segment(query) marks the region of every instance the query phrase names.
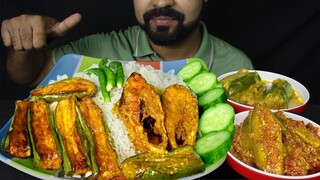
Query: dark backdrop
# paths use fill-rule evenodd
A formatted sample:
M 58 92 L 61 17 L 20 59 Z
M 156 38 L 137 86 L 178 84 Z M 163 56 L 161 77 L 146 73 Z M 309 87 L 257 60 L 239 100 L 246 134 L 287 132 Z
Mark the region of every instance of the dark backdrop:
M 259 1 L 253 0 L 231 0 L 225 1 L 209 0 L 206 6 L 206 10 L 203 21 L 207 23 L 208 28 L 211 33 L 223 39 L 246 53 L 251 58 L 256 69 L 272 71 L 286 75 L 297 80 L 307 87 L 311 95 L 310 103 L 320 104 L 320 83 L 319 76 L 317 72 L 320 71 L 320 49 L 319 45 L 320 35 L 320 0 L 263 0 Z M 132 5 L 132 1 L 109 0 L 105 1 L 92 0 L 88 1 L 80 0 L 56 0 L 52 1 L 38 0 L 29 0 L 25 1 L 17 0 L 0 0 L 0 20 L 1 20 L 24 13 L 42 14 L 55 17 L 56 19 L 61 20 L 74 12 L 80 12 L 83 16 L 82 22 L 75 28 L 68 32 L 64 38 L 54 42 L 52 47 L 81 37 L 89 34 L 120 29 L 136 23 Z M 4 69 L 5 65 L 4 59 L 7 51 L 1 41 L 0 50 L 0 74 L 0 99 L 21 99 L 27 97 L 30 89 L 13 84 L 8 78 Z

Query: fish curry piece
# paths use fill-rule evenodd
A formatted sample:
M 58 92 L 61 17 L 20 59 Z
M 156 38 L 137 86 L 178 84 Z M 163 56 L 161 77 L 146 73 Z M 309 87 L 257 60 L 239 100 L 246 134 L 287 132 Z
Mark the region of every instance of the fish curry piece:
M 156 92 L 153 86 L 147 83 L 145 79 L 138 73 L 134 72 L 130 76 L 125 83 L 121 98 L 118 103 L 115 107 L 115 111 L 118 115 L 123 121 L 127 129 L 129 136 L 135 147 L 137 151 L 143 152 L 156 153 L 166 153 L 168 141 L 164 124 L 164 112 L 162 108 L 160 97 Z
M 111 135 L 106 133 L 109 132 L 107 126 L 104 122 L 102 110 L 95 103 L 89 96 L 83 99 L 76 102 L 78 106 L 83 119 L 89 128 L 91 133 L 93 137 L 92 137 L 94 144 L 94 149 L 95 159 L 99 169 L 99 173 L 96 175 L 95 179 L 110 179 L 116 177 L 121 176 L 122 173 L 118 163 L 117 155 L 115 151 L 112 146 L 113 142 Z
M 96 94 L 98 90 L 96 86 L 92 81 L 79 77 L 72 77 L 57 82 L 39 87 L 35 89 L 30 92 L 31 96 L 44 96 L 60 94 L 60 95 L 71 94 L 75 94 L 78 98 L 82 98 L 86 96 L 92 96 Z
M 7 137 L 6 138 L 4 146 L 4 151 L 11 155 L 12 156 L 19 158 L 27 158 L 31 156 L 31 150 L 28 132 L 27 124 L 27 120 L 28 110 L 29 100 L 27 99 L 22 101 L 20 100 L 16 101 L 15 106 L 15 110 L 10 130 Z
M 162 106 L 164 110 L 165 114 L 165 125 L 169 142 L 169 148 L 173 149 L 179 147 L 183 146 L 188 145 L 194 146 L 197 137 L 198 127 L 198 122 L 199 116 L 197 100 L 196 96 L 186 87 L 182 85 L 175 84 L 166 88 L 166 89 L 162 95 Z
M 271 173 L 292 176 L 300 176 L 315 173 L 320 171 L 320 144 L 319 129 L 310 124 L 305 125 L 303 121 L 297 121 L 286 117 L 282 111 L 273 112 L 264 105 L 259 105 L 250 111 L 248 116 L 241 125 L 236 125 L 236 133 L 233 139 L 233 143 L 230 151 L 234 156 L 249 165 Z
M 52 118 L 50 118 L 50 114 L 49 105 L 43 100 L 30 101 L 30 111 L 28 119 L 30 135 L 34 148 L 33 157 L 34 155 L 33 161 L 35 166 L 42 169 L 55 170 L 61 168 L 62 159 L 60 154 L 56 136 L 55 135 L 54 129 L 52 125 Z
M 71 97 L 59 101 L 56 107 L 55 116 L 56 128 L 60 138 L 60 142 L 63 148 L 65 149 L 67 156 L 66 156 L 72 167 L 64 167 L 65 173 L 68 175 L 80 175 L 84 176 L 90 169 L 89 165 L 87 163 L 87 158 L 83 144 L 80 135 L 78 131 L 79 129 L 77 125 L 77 121 L 76 102 L 75 98 Z

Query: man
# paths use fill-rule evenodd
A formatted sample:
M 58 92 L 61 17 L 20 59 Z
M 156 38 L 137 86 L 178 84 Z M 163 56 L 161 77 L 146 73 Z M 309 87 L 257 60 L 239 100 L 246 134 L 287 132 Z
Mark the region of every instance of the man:
M 182 59 L 193 57 L 197 57 L 204 60 L 210 70 L 218 75 L 227 72 L 237 70 L 241 68 L 253 69 L 250 59 L 239 50 L 219 39 L 209 34 L 206 29 L 205 24 L 200 20 L 203 7 L 207 0 L 133 0 L 136 17 L 140 26 L 133 26 L 121 31 L 102 34 L 96 34 L 85 37 L 79 40 L 51 50 L 45 47 L 50 40 L 61 37 L 70 29 L 80 22 L 81 18 L 80 14 L 76 13 L 70 16 L 63 21 L 59 22 L 50 17 L 34 15 L 23 15 L 3 21 L 1 31 L 3 42 L 5 46 L 12 47 L 7 57 L 7 71 L 11 79 L 20 84 L 26 84 L 34 88 L 41 81 L 61 56 L 68 53 L 74 53 L 101 58 L 107 57 L 111 59 L 136 60 L 149 60 L 153 61 Z

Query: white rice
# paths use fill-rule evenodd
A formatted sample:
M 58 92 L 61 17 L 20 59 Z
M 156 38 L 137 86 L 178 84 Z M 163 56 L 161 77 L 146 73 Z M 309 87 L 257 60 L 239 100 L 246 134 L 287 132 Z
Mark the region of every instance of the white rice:
M 111 97 L 111 102 L 109 103 L 104 102 L 102 94 L 100 89 L 93 99 L 98 106 L 102 109 L 104 115 L 104 119 L 106 120 L 111 133 L 111 135 L 114 141 L 115 149 L 118 155 L 120 162 L 122 162 L 129 157 L 134 156 L 136 153 L 133 143 L 129 139 L 128 133 L 121 119 L 112 113 L 112 109 L 114 105 L 121 97 L 122 89 L 113 88 L 110 95 Z M 134 72 L 140 73 L 145 79 L 148 83 L 161 90 L 165 90 L 169 85 L 176 84 L 186 85 L 181 78 L 175 75 L 173 70 L 167 73 L 163 73 L 162 71 L 154 69 L 152 66 L 146 66 L 138 64 L 133 61 L 123 64 L 124 74 L 126 79 Z M 96 84 L 99 90 L 100 86 L 97 76 L 93 74 L 89 75 L 82 72 L 74 73 L 74 77 L 81 77 L 90 80 Z M 67 75 L 57 76 L 57 80 L 61 80 L 67 78 Z M 89 68 L 98 67 L 98 65 L 94 64 Z M 50 81 L 49 83 L 56 82 L 54 81 Z

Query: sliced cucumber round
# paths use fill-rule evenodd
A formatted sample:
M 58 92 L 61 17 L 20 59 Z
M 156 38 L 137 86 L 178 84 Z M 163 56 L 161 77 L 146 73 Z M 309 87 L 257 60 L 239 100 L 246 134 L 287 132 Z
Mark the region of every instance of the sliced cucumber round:
M 228 130 L 224 130 L 220 131 L 213 131 L 202 137 L 197 140 L 194 148 L 196 153 L 202 158 L 206 165 L 207 166 L 213 164 L 219 160 L 226 155 L 226 154 L 229 150 L 232 144 L 232 140 L 231 135 Z
M 223 88 L 215 88 L 211 90 L 204 94 L 198 98 L 198 105 L 204 109 L 202 110 L 205 110 L 212 106 L 213 106 L 219 103 L 225 103 L 227 100 L 227 96 Z
M 213 89 L 217 86 L 218 82 L 217 77 L 214 73 L 210 72 L 204 72 L 199 74 L 198 74 L 190 80 L 187 84 L 190 88 L 194 92 L 199 96 L 200 96 L 209 91 Z
M 192 62 L 191 62 L 183 66 L 177 73 L 177 75 L 181 77 L 183 80 L 183 81 L 187 82 L 191 80 L 194 76 L 200 73 L 204 70 L 201 62 L 199 61 L 194 61 Z
M 215 87 L 218 88 L 224 88 L 224 85 L 218 82 L 217 86 Z
M 212 131 L 228 130 L 227 129 L 232 125 L 233 127 L 234 122 L 235 114 L 234 110 L 232 106 L 226 103 L 220 103 L 213 106 L 211 107 L 204 111 L 204 112 L 201 116 L 199 122 L 199 130 L 202 136 L 206 135 L 207 134 Z

